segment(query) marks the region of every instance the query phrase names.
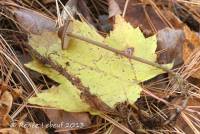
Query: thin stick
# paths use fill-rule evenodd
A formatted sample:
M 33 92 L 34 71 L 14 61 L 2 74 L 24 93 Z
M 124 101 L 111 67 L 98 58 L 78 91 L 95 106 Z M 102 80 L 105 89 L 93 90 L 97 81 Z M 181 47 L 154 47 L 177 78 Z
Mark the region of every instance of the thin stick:
M 121 55 L 130 59 L 131 59 L 147 64 L 161 69 L 175 76 L 177 75 L 176 73 L 171 70 L 168 69 L 168 68 L 161 65 L 157 63 L 152 62 L 148 60 L 135 56 L 127 54 L 122 51 L 111 47 L 107 44 L 100 42 L 95 41 L 86 37 L 84 37 L 80 35 L 70 32 L 67 32 L 66 34 L 71 37 L 84 41 L 97 46 L 102 48 L 113 52 L 117 54 Z

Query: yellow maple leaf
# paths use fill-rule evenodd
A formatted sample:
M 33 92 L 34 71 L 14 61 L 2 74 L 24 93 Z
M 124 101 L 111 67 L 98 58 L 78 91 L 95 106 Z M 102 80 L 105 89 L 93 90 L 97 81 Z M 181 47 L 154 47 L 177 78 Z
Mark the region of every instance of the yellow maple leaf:
M 34 34 L 29 41 L 29 44 L 42 55 L 51 58 L 51 60 L 65 68 L 69 73 L 79 78 L 84 86 L 89 88 L 89 92 L 95 95 L 103 101 L 104 103 L 113 108 L 119 103 L 126 101 L 133 103 L 140 97 L 140 93 L 142 89 L 139 83 L 154 77 L 159 74 L 164 73 L 161 69 L 136 61 L 128 59 L 112 52 L 98 47 L 77 39 L 72 38 L 70 42 L 68 50 L 61 50 L 61 43 L 56 33 L 46 32 L 39 36 Z M 156 37 L 145 38 L 139 28 L 134 29 L 133 27 L 122 18 L 119 15 L 116 19 L 116 23 L 113 30 L 108 37 L 105 38 L 98 34 L 95 29 L 84 22 L 76 21 L 73 22 L 73 32 L 82 36 L 90 38 L 100 42 L 104 42 L 108 44 L 112 47 L 122 51 L 131 50 L 133 55 L 155 62 L 156 58 L 155 49 L 156 51 Z M 29 103 L 60 108 L 70 112 L 91 111 L 91 107 L 80 99 L 80 91 L 69 82 L 65 77 L 58 73 L 53 69 L 40 64 L 36 61 L 33 61 L 25 65 L 35 71 L 45 74 L 60 84 L 57 88 L 55 87 L 44 93 L 39 93 L 36 97 L 32 97 L 29 101 Z M 71 96 L 75 96 L 73 100 Z

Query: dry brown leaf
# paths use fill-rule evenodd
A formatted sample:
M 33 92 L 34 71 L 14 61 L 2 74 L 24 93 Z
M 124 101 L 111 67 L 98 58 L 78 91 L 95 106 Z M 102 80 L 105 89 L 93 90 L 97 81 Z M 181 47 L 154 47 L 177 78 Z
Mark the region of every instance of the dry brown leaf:
M 189 27 L 186 26 L 183 28 L 185 36 L 185 41 L 183 45 L 183 58 L 184 62 L 186 62 L 188 58 L 194 51 L 200 48 L 200 35 L 199 37 L 198 33 L 196 33 L 192 31 L 191 31 Z M 200 69 L 196 71 L 192 76 L 192 77 L 200 79 Z
M 7 114 L 3 116 L 0 116 L 0 127 L 4 127 L 2 128 L 8 127 L 11 121 L 11 119 L 9 115 Z
M 194 134 L 190 127 L 188 125 L 184 120 L 182 117 L 178 117 L 177 121 L 176 122 L 176 126 L 177 126 L 184 132 L 186 133 L 184 134 Z
M 111 133 L 109 134 L 125 134 L 125 132 L 121 129 L 115 126 L 114 127 Z
M 2 95 L 0 99 L 0 126 L 4 127 L 8 126 L 11 120 L 10 116 L 9 115 L 10 110 L 11 110 L 13 99 L 12 95 L 9 93 L 11 92 L 5 91 Z
M 0 129 L 0 133 L 3 134 L 20 134 L 20 132 L 19 131 L 14 129 L 15 128 L 2 128 L 4 129 Z
M 187 134 L 194 134 L 193 130 L 191 129 L 182 117 L 183 116 L 179 116 L 176 122 L 176 125 Z M 200 105 L 200 99 L 196 98 L 193 98 L 189 99 L 187 107 L 194 106 L 199 107 Z M 189 113 L 198 119 L 200 116 L 197 114 L 190 112 L 192 113 Z
M 22 96 L 23 90 L 24 89 L 20 86 L 21 87 L 14 88 L 11 93 L 13 97 L 14 100 Z
M 148 36 L 151 35 L 157 31 L 158 31 L 168 26 L 162 21 L 156 13 L 154 9 L 151 5 L 145 3 L 141 3 L 141 1 L 135 0 L 130 0 L 127 7 L 125 17 L 126 20 L 131 23 L 134 27 L 138 27 L 138 26 L 143 30 L 144 34 Z M 124 8 L 124 7 L 126 0 L 116 0 L 116 1 L 123 12 Z
M 7 115 L 10 111 L 12 106 L 13 98 L 10 92 L 6 91 L 2 94 L 2 95 L 0 99 L 0 116 L 2 116 Z
M 198 34 L 192 31 L 191 31 L 189 27 L 186 26 L 183 28 L 186 40 L 185 44 L 184 42 L 184 47 L 183 51 L 184 49 L 183 53 L 184 51 L 183 56 L 184 59 L 185 61 L 196 48 L 200 47 L 200 38 Z
M 174 66 L 175 64 L 175 66 L 182 63 L 183 62 L 182 57 L 182 45 L 184 42 L 184 34 L 182 30 L 176 30 L 168 28 L 164 28 L 166 29 L 160 30 L 157 34 L 157 41 L 158 39 L 157 45 L 158 45 L 157 49 L 158 57 L 158 61 L 160 64 L 164 64 L 173 62 L 175 60 Z
M 87 113 L 72 113 L 61 110 L 47 109 L 44 110 L 50 120 L 51 121 L 56 124 L 63 124 L 62 126 L 57 129 L 78 129 L 89 126 L 90 124 L 91 126 L 91 121 L 89 117 L 89 114 Z M 66 125 L 70 125 L 68 126 Z M 71 128 L 70 126 L 71 125 Z
M 154 33 L 167 27 L 181 28 L 182 26 L 182 21 L 177 18 L 171 11 L 167 10 L 159 9 L 159 8 L 156 10 L 155 8 L 152 4 L 148 3 L 148 1 L 134 0 L 130 0 L 128 3 L 128 4 L 125 15 L 125 19 L 129 22 L 135 27 L 140 27 L 145 35 L 148 36 L 153 34 Z M 115 0 L 118 4 L 121 10 L 123 11 L 124 9 L 125 4 L 126 0 Z M 157 10 L 160 10 L 159 11 L 161 13 L 158 13 L 158 11 Z
M 24 134 L 48 134 L 45 130 L 44 128 L 38 127 L 31 127 L 29 128 L 24 128 Z M 36 124 L 32 123 L 28 124 L 31 126 L 36 126 Z
M 23 8 L 24 9 L 20 8 L 14 8 L 13 10 L 16 20 L 20 25 L 21 27 L 27 31 L 32 33 L 35 34 L 40 34 L 45 31 L 55 31 L 57 30 L 56 26 L 56 22 L 48 17 L 45 16 L 40 13 L 39 13 L 35 11 Z
M 182 29 L 182 28 L 184 24 L 174 13 L 169 10 L 162 10 L 163 15 L 165 16 L 170 23 L 171 25 L 172 23 L 172 26 L 176 29 Z
M 115 0 L 108 0 L 108 4 L 109 6 L 108 10 L 109 14 L 109 18 L 113 17 L 114 16 L 122 14 L 121 13 L 121 11 L 118 4 L 117 4 Z
M 8 90 L 8 84 L 4 81 L 0 79 L 0 93 L 1 95 L 4 91 Z

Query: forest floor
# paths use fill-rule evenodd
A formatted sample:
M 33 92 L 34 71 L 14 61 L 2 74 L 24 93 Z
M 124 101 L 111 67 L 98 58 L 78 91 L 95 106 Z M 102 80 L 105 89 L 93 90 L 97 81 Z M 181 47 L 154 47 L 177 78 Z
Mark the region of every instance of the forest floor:
M 175 134 L 200 134 L 200 0 L 194 0 L 39 0 L 0 0 L 0 122 L 0 134 L 44 134 L 48 133 L 71 134 Z M 128 85 L 130 81 L 135 84 Z

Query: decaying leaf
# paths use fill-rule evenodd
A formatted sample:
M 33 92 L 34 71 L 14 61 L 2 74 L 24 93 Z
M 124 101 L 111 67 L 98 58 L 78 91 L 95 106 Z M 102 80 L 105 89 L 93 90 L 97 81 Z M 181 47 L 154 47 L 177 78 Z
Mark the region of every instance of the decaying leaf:
M 45 16 L 40 13 L 36 12 L 32 10 L 30 10 L 23 8 L 24 9 L 20 8 L 13 8 L 13 11 L 16 19 L 22 27 L 23 28 L 27 31 L 32 33 L 35 34 L 40 34 L 44 31 L 46 30 L 51 31 L 55 31 L 57 30 L 56 23 L 55 21 Z
M 85 127 L 89 127 L 87 126 L 91 125 L 91 121 L 89 117 L 89 114 L 87 113 L 76 113 L 68 112 L 61 110 L 49 109 L 45 109 L 44 111 L 47 115 L 50 120 L 55 124 L 65 124 L 62 126 L 60 126 L 57 128 L 54 129 L 79 129 Z M 70 125 L 71 123 L 71 127 Z
M 23 92 L 23 88 L 20 86 L 21 87 L 14 88 L 12 92 L 11 93 L 13 97 L 14 101 L 15 100 L 20 97 L 21 97 Z
M 6 91 L 5 91 L 0 98 L 0 108 L 1 106 L 0 114 L 3 115 L 8 114 L 10 111 L 12 106 L 13 98 L 10 92 Z
M 182 29 L 182 26 L 185 24 L 170 10 L 164 9 L 166 10 L 162 10 L 163 15 L 165 16 L 172 26 L 176 29 Z
M 114 16 L 122 14 L 121 13 L 121 11 L 118 4 L 117 4 L 115 0 L 108 0 L 109 10 L 108 8 L 109 12 L 108 10 L 109 14 L 109 18 L 113 17 Z
M 164 28 L 168 26 L 166 22 L 164 22 L 162 18 L 158 15 L 158 13 L 154 7 L 149 3 L 149 1 L 130 0 L 129 0 L 126 11 L 125 18 L 128 21 L 135 27 L 140 27 L 145 35 L 149 36 Z M 116 1 L 123 12 L 126 2 L 126 0 L 116 0 Z
M 176 121 L 176 125 L 187 134 L 187 133 L 190 134 L 188 133 L 193 133 L 195 129 L 194 129 L 190 127 L 189 127 L 187 123 L 183 117 L 184 116 L 179 116 L 177 120 Z M 187 107 L 193 107 L 197 106 L 197 108 L 200 104 L 200 100 L 196 98 L 192 98 L 188 100 L 188 101 Z M 183 100 L 182 98 L 177 98 L 179 99 L 175 99 L 171 102 L 174 104 L 179 104 L 177 103 L 181 104 Z M 190 115 L 193 115 L 191 116 L 196 116 L 196 118 L 200 118 L 200 115 L 198 115 L 194 113 Z M 189 115 L 187 112 L 182 112 L 184 113 Z M 169 110 L 171 108 L 170 106 Z
M 134 27 L 138 27 L 139 26 L 140 28 L 147 37 L 153 34 L 154 32 L 154 34 L 163 29 L 168 27 L 177 29 L 182 28 L 182 21 L 178 19 L 179 18 L 175 15 L 169 10 L 165 8 L 164 9 L 157 7 L 161 4 L 157 4 L 156 6 L 156 3 L 171 3 L 166 1 L 153 2 L 145 0 L 146 1 L 136 0 L 129 0 L 129 2 L 128 2 L 124 18 L 131 23 Z M 128 0 L 115 0 L 119 6 L 122 11 L 125 9 L 125 5 L 127 1 Z
M 110 107 L 113 108 L 119 103 L 126 101 L 133 103 L 140 97 L 140 93 L 142 89 L 139 83 L 149 79 L 163 72 L 162 70 L 146 64 L 137 61 L 131 60 L 104 49 L 98 47 L 77 39 L 71 39 L 69 46 L 67 50 L 62 50 L 60 41 L 56 33 L 46 32 L 40 36 L 36 35 L 32 35 L 32 37 L 29 41 L 29 44 L 39 53 L 43 56 L 47 57 L 57 64 L 63 67 L 70 74 L 78 77 L 83 85 L 88 88 L 89 92 L 97 97 Z M 155 51 L 157 46 L 156 43 L 156 36 L 145 38 L 139 28 L 134 29 L 129 23 L 125 22 L 123 18 L 116 16 L 116 23 L 113 30 L 107 38 L 105 38 L 98 34 L 95 29 L 84 22 L 76 21 L 73 22 L 73 32 L 82 36 L 90 38 L 100 42 L 104 42 L 108 44 L 112 47 L 125 52 L 148 60 L 154 62 L 156 61 L 156 56 Z M 35 60 L 35 61 L 25 65 L 29 68 L 38 72 L 45 74 L 50 78 L 61 84 L 57 87 L 55 87 L 37 95 L 29 100 L 30 103 L 35 104 L 54 107 L 71 112 L 91 111 L 91 107 L 79 97 L 81 93 L 77 88 L 76 83 L 73 83 L 74 85 L 62 75 L 56 72 L 56 68 L 51 68 L 44 65 Z
M 5 134 L 10 134 L 8 133 L 15 134 L 20 134 L 20 132 L 19 131 L 14 129 L 15 128 L 2 128 L 4 129 L 0 129 L 0 133 Z
M 119 128 L 114 126 L 112 126 L 112 130 L 111 130 L 110 134 L 125 134 L 125 132 Z
M 200 36 L 196 33 L 192 31 L 191 31 L 189 27 L 185 26 L 184 29 L 185 39 L 186 37 L 185 42 L 183 45 L 183 58 L 184 62 L 186 62 L 188 58 L 194 51 L 200 48 Z M 192 76 L 192 77 L 200 79 L 200 69 L 196 71 Z M 199 67 L 198 65 L 197 69 Z
M 182 48 L 185 38 L 184 39 L 184 34 L 182 30 L 177 30 L 168 28 L 164 28 L 166 29 L 161 30 L 157 33 L 157 37 L 158 43 L 157 41 L 158 48 L 157 46 L 158 56 L 158 63 L 163 64 L 171 63 L 173 61 L 175 62 L 174 65 L 178 65 L 182 63 L 183 62 L 182 57 Z
M 1 95 L 0 100 L 0 126 L 4 126 L 4 127 L 9 125 L 11 119 L 9 115 L 10 110 L 11 110 L 13 99 L 13 98 L 10 92 L 6 91 Z
M 45 130 L 45 128 L 39 127 L 27 127 L 29 128 L 24 128 L 24 131 L 21 133 L 28 134 L 48 134 Z M 32 123 L 28 124 L 31 126 L 35 126 L 38 124 Z
M 0 116 L 0 125 L 1 129 L 3 127 L 8 127 L 11 121 L 11 117 L 7 114 L 8 115 Z

